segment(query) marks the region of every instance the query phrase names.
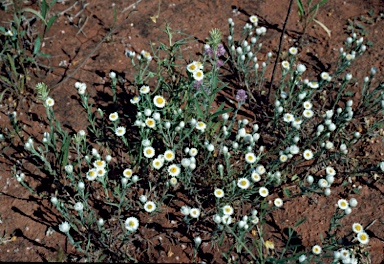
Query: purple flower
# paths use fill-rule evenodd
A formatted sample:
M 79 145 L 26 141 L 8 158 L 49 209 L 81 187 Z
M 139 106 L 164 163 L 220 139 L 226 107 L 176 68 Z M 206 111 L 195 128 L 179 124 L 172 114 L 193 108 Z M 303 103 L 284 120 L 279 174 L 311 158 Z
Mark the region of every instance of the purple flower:
M 239 91 L 238 89 L 236 96 L 236 100 L 240 102 L 245 102 L 246 98 L 247 100 L 247 95 L 245 90 L 241 89 Z
M 221 43 L 220 43 L 217 48 L 216 53 L 217 56 L 220 57 L 218 56 L 223 56 L 225 53 L 226 52 L 223 44 Z
M 202 87 L 202 81 L 194 81 L 193 86 L 197 91 L 201 91 L 200 90 Z
M 209 45 L 205 45 L 204 49 L 204 53 L 208 55 L 209 57 L 213 57 L 213 53 L 214 54 L 212 49 Z
M 219 68 L 223 66 L 224 64 L 222 60 L 217 60 L 216 65 L 217 68 Z

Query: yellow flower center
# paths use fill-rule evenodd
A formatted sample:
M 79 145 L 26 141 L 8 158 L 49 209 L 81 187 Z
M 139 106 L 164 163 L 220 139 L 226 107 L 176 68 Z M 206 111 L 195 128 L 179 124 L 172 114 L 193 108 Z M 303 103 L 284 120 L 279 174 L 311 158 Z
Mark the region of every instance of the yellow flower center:
M 158 104 L 162 104 L 164 102 L 163 98 L 159 97 L 158 99 L 157 97 L 157 102 Z
M 149 120 L 148 119 L 147 124 L 150 126 L 154 125 L 154 121 L 153 120 Z
M 135 225 L 134 221 L 130 221 L 129 224 L 129 226 L 134 227 L 132 226 L 136 226 Z

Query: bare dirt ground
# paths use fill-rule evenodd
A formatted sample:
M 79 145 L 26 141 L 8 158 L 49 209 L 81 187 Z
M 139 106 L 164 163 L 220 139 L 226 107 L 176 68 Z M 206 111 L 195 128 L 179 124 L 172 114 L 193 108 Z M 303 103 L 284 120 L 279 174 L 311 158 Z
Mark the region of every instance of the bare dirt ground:
M 31 70 L 30 88 L 42 81 L 52 88 L 51 96 L 55 99 L 55 114 L 64 126 L 75 133 L 87 125 L 86 115 L 79 104 L 74 83 L 78 81 L 87 83 L 89 93 L 98 105 L 103 106 L 108 98 L 103 98 L 109 87 L 108 72 L 113 71 L 127 80 L 133 80 L 129 59 L 124 55 L 125 49 L 135 50 L 138 54 L 142 49 L 150 50 L 149 42 L 158 43 L 165 40 L 163 29 L 168 22 L 173 30 L 180 30 L 196 39 L 184 51 L 186 60 L 195 58 L 202 50 L 202 46 L 211 28 L 219 28 L 227 38 L 228 34 L 227 18 L 232 17 L 237 25 L 243 25 L 251 15 L 257 15 L 268 31 L 264 39 L 261 53 L 276 52 L 289 1 L 271 0 L 266 1 L 216 0 L 210 1 L 184 0 L 142 1 L 78 1 L 70 0 L 54 6 L 52 13 L 62 12 L 45 39 L 42 51 L 52 56 L 44 63 L 54 69 L 47 76 L 39 77 Z M 17 162 L 28 168 L 32 168 L 23 155 L 23 146 L 16 140 L 15 145 L 3 149 L 0 158 L 0 234 L 6 233 L 12 240 L 0 246 L 0 261 L 57 261 L 63 259 L 63 255 L 74 256 L 75 251 L 63 234 L 57 232 L 47 236 L 48 229 L 61 223 L 55 210 L 48 201 L 35 198 L 12 177 L 12 168 Z M 312 197 L 302 196 L 285 203 L 284 209 L 274 212 L 269 222 L 270 239 L 277 242 L 284 240 L 283 229 L 293 225 L 299 217 L 307 217 L 307 221 L 296 230 L 304 247 L 310 248 L 328 228 L 330 216 L 335 212 L 334 205 L 338 199 L 355 197 L 359 202 L 358 209 L 341 221 L 344 226 L 350 226 L 356 221 L 365 226 L 375 221 L 370 228 L 370 242 L 368 246 L 372 263 L 384 263 L 384 185 L 371 175 L 353 179 L 354 188 L 338 186 L 328 198 L 316 195 Z M 367 75 L 371 67 L 376 67 L 382 77 L 384 70 L 384 18 L 377 19 L 384 10 L 384 2 L 379 0 L 355 0 L 345 1 L 331 0 L 319 10 L 317 18 L 331 30 L 331 38 L 318 24 L 310 24 L 302 51 L 302 62 L 317 75 L 324 70 L 333 71 L 339 48 L 353 30 L 373 43 L 366 54 L 357 61 L 350 71 L 359 79 Z M 143 251 L 147 252 L 146 258 L 141 258 L 140 251 L 136 257 L 146 262 L 191 262 L 193 243 L 183 230 L 167 218 L 170 214 L 180 217 L 179 211 L 172 207 L 166 212 L 148 220 L 148 224 L 155 222 L 162 227 L 165 233 L 159 233 L 155 227 L 140 235 L 152 242 Z M 27 139 L 29 135 L 41 137 L 46 125 L 38 121 L 45 112 L 43 106 L 28 98 L 7 98 L 0 106 L 0 125 L 9 127 L 8 114 L 15 110 L 24 126 Z M 373 165 L 383 158 L 383 141 L 362 143 L 361 148 L 353 150 L 357 157 L 364 157 Z M 297 7 L 294 3 L 284 40 L 283 51 L 293 46 L 299 37 L 302 29 L 297 12 Z M 205 240 L 196 259 L 210 263 L 223 263 L 221 251 L 226 249 L 210 248 L 209 240 Z M 121 23 L 131 10 L 136 9 L 109 40 L 93 51 L 112 26 L 114 7 L 117 11 L 117 24 Z M 5 24 L 7 15 L 0 11 L 1 22 Z M 38 171 L 30 171 L 42 180 L 46 175 L 40 175 Z M 360 194 L 355 193 L 352 189 L 361 187 Z M 174 240 L 169 238 L 166 232 L 171 232 Z M 36 186 L 40 184 L 38 180 L 30 184 Z M 80 64 L 90 55 L 84 65 Z M 34 8 L 36 4 L 30 3 L 30 7 Z M 19 99 L 20 104 L 14 104 Z

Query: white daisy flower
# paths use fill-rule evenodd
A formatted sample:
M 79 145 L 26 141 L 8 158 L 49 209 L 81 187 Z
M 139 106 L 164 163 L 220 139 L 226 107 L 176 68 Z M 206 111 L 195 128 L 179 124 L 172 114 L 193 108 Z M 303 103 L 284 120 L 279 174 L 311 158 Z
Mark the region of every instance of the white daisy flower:
M 93 162 L 93 166 L 97 168 L 104 168 L 106 166 L 106 162 L 103 160 L 97 160 Z
M 274 205 L 277 207 L 279 207 L 283 206 L 283 200 L 280 198 L 276 198 L 274 201 Z
M 311 88 L 315 89 L 319 88 L 319 83 L 316 81 L 312 81 L 308 83 L 308 86 Z
M 364 232 L 363 227 L 360 223 L 354 223 L 352 226 L 352 228 L 353 232 L 358 233 L 362 232 L 363 230 Z
M 363 244 L 368 244 L 369 242 L 369 237 L 367 233 L 365 232 L 361 232 L 357 234 L 357 238 L 360 243 Z
M 349 208 L 349 204 L 347 200 L 343 199 L 339 199 L 338 202 L 338 206 L 339 208 L 344 210 L 348 208 Z
M 124 135 L 126 132 L 126 128 L 122 126 L 120 126 L 116 128 L 115 134 L 118 136 L 124 136 Z
M 130 102 L 133 104 L 135 104 L 139 103 L 140 99 L 141 99 L 140 96 L 134 96 L 131 100 L 130 98 Z
M 329 166 L 327 166 L 326 169 L 326 174 L 328 175 L 335 176 L 336 174 L 336 172 L 334 168 Z
M 144 50 L 143 51 L 142 49 L 141 54 L 149 63 L 152 59 L 152 57 L 149 52 L 148 52 Z
M 97 177 L 97 169 L 95 168 L 90 169 L 87 173 L 86 176 L 86 178 L 90 181 L 92 181 L 96 179 Z
M 310 109 L 305 109 L 303 112 L 303 116 L 306 118 L 312 118 L 314 114 L 314 112 Z
M 313 254 L 318 255 L 322 252 L 322 248 L 318 245 L 316 245 L 312 247 L 312 250 Z
M 174 187 L 174 185 L 175 187 L 178 181 L 177 178 L 173 177 L 169 180 L 170 185 Z
M 269 194 L 269 192 L 267 188 L 263 187 L 262 186 L 259 190 L 259 192 L 260 196 L 265 197 L 267 197 Z
M 323 179 L 321 179 L 318 181 L 318 186 L 321 188 L 325 188 L 329 186 L 327 185 L 329 185 L 327 180 Z
M 159 169 L 163 166 L 163 161 L 161 159 L 157 158 L 153 160 L 152 163 L 153 167 L 158 170 Z
M 291 47 L 290 49 L 289 47 L 289 53 L 292 55 L 297 55 L 298 51 L 299 50 L 295 47 Z
M 282 162 L 283 163 L 287 161 L 288 159 L 287 155 L 283 154 L 282 155 L 281 154 L 279 158 L 280 162 Z
M 245 155 L 245 159 L 247 163 L 254 164 L 252 163 L 256 162 L 256 157 L 254 153 L 248 153 Z
M 313 104 L 309 101 L 305 101 L 303 104 L 304 109 L 308 109 L 308 110 L 312 108 Z
M 145 121 L 146 126 L 150 128 L 154 128 L 156 125 L 156 121 L 152 118 L 147 118 Z
M 156 205 L 155 203 L 151 201 L 147 201 L 144 205 L 144 208 L 146 212 L 150 213 L 156 210 Z
M 299 118 L 294 118 L 294 120 L 292 122 L 292 126 L 298 128 L 299 128 L 302 122 L 303 121 Z
M 46 101 L 45 99 L 45 104 L 50 107 L 51 107 L 55 104 L 54 100 L 50 97 L 47 97 Z
M 199 70 L 200 69 L 199 65 L 202 63 L 196 63 L 198 62 L 194 61 L 193 62 L 187 65 L 187 71 L 191 73 L 193 73 Z
M 283 118 L 284 122 L 290 123 L 290 122 L 294 121 L 294 116 L 292 114 L 288 113 L 284 114 Z
M 256 215 L 252 215 L 251 219 L 251 223 L 255 225 L 257 225 L 259 223 L 259 219 Z
M 156 107 L 161 108 L 163 108 L 165 106 L 166 100 L 165 101 L 164 97 L 158 95 L 154 97 L 153 101 Z
M 350 254 L 349 250 L 343 248 L 338 251 L 335 251 L 334 253 L 334 257 L 335 259 L 339 259 L 340 258 L 343 262 L 343 260 L 347 260 L 350 259 Z
M 193 209 L 190 209 L 189 215 L 193 218 L 198 218 L 200 215 L 200 209 L 196 208 L 191 208 Z
M 222 209 L 224 214 L 225 215 L 231 215 L 235 212 L 234 211 L 233 207 L 229 205 L 225 205 L 225 207 L 224 205 Z
M 195 148 L 191 148 L 189 151 L 189 155 L 192 157 L 194 157 L 198 154 L 198 150 Z
M 257 166 L 255 170 L 259 175 L 263 175 L 266 171 L 265 167 L 262 165 L 258 165 L 260 166 Z
M 193 77 L 196 81 L 200 81 L 204 78 L 204 74 L 202 70 L 198 70 L 194 72 L 193 73 Z
M 290 66 L 290 63 L 287 61 L 283 61 L 281 64 L 283 68 L 283 69 L 288 70 L 289 70 Z
M 313 152 L 311 150 L 307 149 L 303 152 L 303 155 L 304 159 L 309 160 L 311 160 L 313 157 Z
M 111 113 L 109 116 L 109 120 L 112 121 L 112 122 L 117 120 L 118 118 L 119 117 L 117 112 L 113 112 L 115 113 Z
M 143 151 L 145 157 L 148 158 L 152 158 L 155 154 L 155 149 L 153 147 L 149 146 L 147 147 L 145 147 Z
M 137 218 L 135 217 L 128 217 L 125 222 L 125 227 L 129 232 L 133 232 L 137 230 L 139 226 L 139 222 Z
M 320 76 L 322 77 L 320 78 L 326 81 L 330 78 L 330 77 L 329 73 L 325 72 L 322 72 Z
M 97 172 L 97 177 L 104 177 L 104 176 L 106 173 L 106 169 L 103 167 L 98 167 L 100 168 L 96 168 Z
M 242 189 L 248 189 L 250 185 L 250 183 L 248 179 L 246 178 L 240 178 L 239 180 L 238 178 L 237 186 Z
M 130 178 L 133 174 L 133 173 L 132 169 L 127 168 L 127 170 L 126 168 L 123 172 L 123 176 L 126 178 Z
M 174 151 L 170 150 L 166 150 L 168 151 L 165 151 L 164 155 L 164 159 L 167 161 L 173 161 L 175 159 L 175 155 Z
M 146 85 L 145 85 L 141 87 L 140 90 L 140 94 L 148 94 L 150 91 L 150 87 Z
M 176 164 L 173 164 L 169 166 L 168 169 L 168 173 L 172 176 L 176 177 L 180 174 L 181 170 Z
M 220 198 L 224 197 L 224 191 L 222 189 L 218 188 L 216 190 L 215 188 L 214 194 L 216 198 Z
M 206 128 L 206 124 L 204 122 L 200 121 L 196 123 L 196 129 L 202 131 L 204 131 Z
M 251 17 L 249 18 L 251 23 L 256 24 L 254 23 L 258 23 L 258 17 L 255 15 L 251 15 L 253 16 L 249 16 Z
M 255 182 L 259 182 L 261 179 L 260 173 L 259 175 L 256 171 L 253 171 L 251 175 L 251 179 Z

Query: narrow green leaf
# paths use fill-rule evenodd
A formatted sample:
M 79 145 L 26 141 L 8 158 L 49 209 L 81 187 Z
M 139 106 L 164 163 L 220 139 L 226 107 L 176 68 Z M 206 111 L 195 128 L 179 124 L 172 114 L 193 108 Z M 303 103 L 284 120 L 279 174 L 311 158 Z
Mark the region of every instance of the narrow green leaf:
M 290 190 L 286 188 L 283 189 L 285 195 L 289 198 L 291 194 Z
M 9 80 L 7 80 L 9 79 L 4 76 L 1 76 L 0 74 L 0 79 L 7 83 L 7 84 L 12 85 L 11 81 Z
M 325 3 L 329 0 L 323 0 L 321 1 L 315 5 L 311 8 L 309 13 L 311 13 L 315 10 L 318 11 L 319 7 L 325 4 L 327 4 Z
M 304 216 L 304 218 L 300 219 L 296 222 L 295 227 L 297 227 L 306 221 L 307 220 Z
M 37 55 L 39 52 L 41 44 L 41 40 L 40 35 L 38 35 L 35 41 L 33 53 L 35 55 Z
M 24 8 L 20 11 L 24 12 L 28 12 L 33 14 L 43 21 L 43 23 L 46 25 L 47 24 L 43 16 L 37 11 L 31 8 Z
M 47 2 L 46 4 L 46 0 L 43 0 L 41 4 L 41 11 L 42 17 L 44 17 L 45 19 L 47 11 L 48 7 Z
M 8 53 L 7 55 L 9 63 L 10 63 L 12 72 L 13 74 L 13 76 L 16 80 L 17 78 L 17 74 L 18 76 L 16 69 L 14 61 L 14 58 Z
M 48 22 L 46 27 L 46 31 L 48 31 L 51 27 L 57 18 L 59 16 L 56 15 L 52 17 L 51 17 Z
M 304 8 L 302 3 L 301 0 L 297 0 L 297 2 L 299 10 L 299 14 L 300 18 L 304 15 Z
M 204 115 L 197 100 L 193 101 L 195 102 L 195 105 L 198 115 L 199 118 L 203 118 L 204 116 Z

